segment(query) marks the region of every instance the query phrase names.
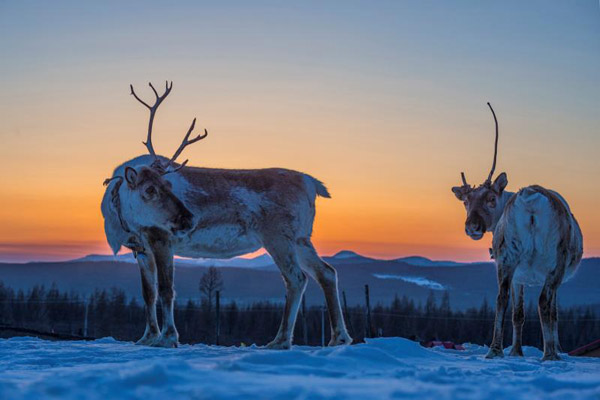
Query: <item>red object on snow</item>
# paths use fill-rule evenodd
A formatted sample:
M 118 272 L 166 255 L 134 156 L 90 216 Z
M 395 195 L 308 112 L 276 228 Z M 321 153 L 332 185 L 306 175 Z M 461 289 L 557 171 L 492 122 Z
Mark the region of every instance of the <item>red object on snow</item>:
M 446 349 L 459 350 L 461 351 L 466 349 L 461 345 L 450 341 L 429 341 L 427 342 L 422 342 L 421 344 L 422 346 L 428 348 L 439 347 L 443 347 Z
M 600 339 L 595 341 L 572 351 L 568 353 L 571 356 L 577 356 L 596 357 L 600 357 Z

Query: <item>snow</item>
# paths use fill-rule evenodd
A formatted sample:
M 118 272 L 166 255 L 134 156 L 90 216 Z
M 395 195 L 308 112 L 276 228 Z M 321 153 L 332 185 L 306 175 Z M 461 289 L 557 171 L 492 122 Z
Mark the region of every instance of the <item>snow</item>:
M 409 257 L 399 258 L 394 261 L 402 262 L 413 266 L 428 267 L 448 267 L 463 266 L 466 264 L 452 261 L 444 260 L 432 260 L 424 257 L 418 256 L 411 256 Z
M 379 279 L 390 279 L 401 280 L 410 283 L 416 284 L 416 285 L 434 290 L 446 290 L 446 287 L 440 283 L 424 277 L 412 276 L 407 276 L 391 274 L 373 274 L 373 276 Z
M 360 255 L 352 251 L 347 250 L 343 250 L 339 252 L 332 256 L 332 258 L 337 259 L 344 259 L 362 257 Z
M 419 344 L 400 338 L 373 339 L 364 344 L 345 347 L 324 348 L 297 346 L 288 351 L 267 350 L 256 347 L 223 347 L 200 345 L 184 345 L 177 349 L 166 349 L 137 346 L 107 338 L 91 342 L 53 342 L 32 338 L 0 339 L 0 398 L 5 399 L 188 399 L 371 399 L 404 398 L 435 399 L 596 399 L 600 397 L 600 363 L 598 359 L 563 356 L 563 361 L 542 363 L 540 350 L 525 347 L 526 358 L 484 359 L 485 347 L 466 344 L 466 351 L 422 348 Z

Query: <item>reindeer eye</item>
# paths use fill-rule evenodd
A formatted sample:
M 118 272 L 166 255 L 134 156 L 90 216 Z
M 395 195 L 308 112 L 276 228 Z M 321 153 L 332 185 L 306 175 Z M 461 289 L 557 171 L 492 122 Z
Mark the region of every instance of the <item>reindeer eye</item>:
M 145 194 L 150 197 L 154 196 L 156 194 L 156 190 L 154 186 L 148 186 L 145 190 Z
M 496 201 L 495 197 L 491 197 L 487 199 L 488 206 L 493 207 L 495 207 L 496 203 Z

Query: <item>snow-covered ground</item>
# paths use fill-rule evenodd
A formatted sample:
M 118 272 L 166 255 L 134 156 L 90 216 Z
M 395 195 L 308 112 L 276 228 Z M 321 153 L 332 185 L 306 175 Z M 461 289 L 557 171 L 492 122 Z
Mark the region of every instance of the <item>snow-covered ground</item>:
M 347 347 L 319 348 L 296 346 L 290 351 L 274 351 L 253 347 L 220 347 L 200 345 L 184 345 L 177 349 L 163 349 L 144 347 L 104 338 L 93 342 L 53 342 L 30 338 L 0 339 L 0 399 L 168 399 L 345 399 L 413 398 L 424 399 L 600 399 L 600 359 L 563 357 L 559 362 L 540 362 L 541 353 L 537 349 L 527 348 L 525 359 L 510 358 L 487 360 L 483 359 L 485 347 L 467 345 L 467 351 L 426 349 L 413 342 L 398 338 L 374 339 L 367 343 Z

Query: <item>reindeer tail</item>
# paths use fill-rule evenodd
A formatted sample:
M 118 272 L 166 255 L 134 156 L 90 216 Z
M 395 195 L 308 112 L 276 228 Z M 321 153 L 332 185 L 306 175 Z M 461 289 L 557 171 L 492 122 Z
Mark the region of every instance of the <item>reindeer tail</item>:
M 316 195 L 326 198 L 331 198 L 331 196 L 328 190 L 324 184 L 319 180 L 309 175 L 305 175 L 305 181 L 308 188 L 312 187 L 315 191 Z

